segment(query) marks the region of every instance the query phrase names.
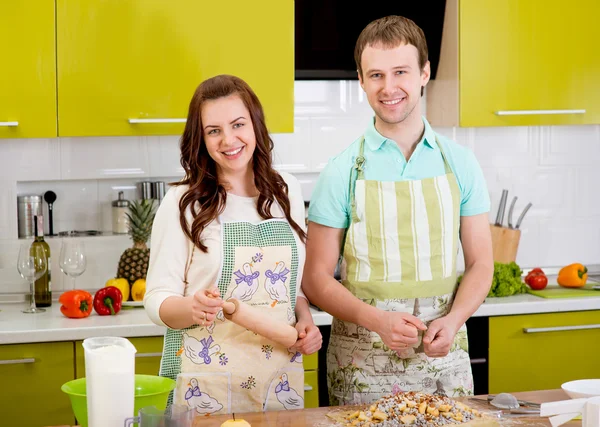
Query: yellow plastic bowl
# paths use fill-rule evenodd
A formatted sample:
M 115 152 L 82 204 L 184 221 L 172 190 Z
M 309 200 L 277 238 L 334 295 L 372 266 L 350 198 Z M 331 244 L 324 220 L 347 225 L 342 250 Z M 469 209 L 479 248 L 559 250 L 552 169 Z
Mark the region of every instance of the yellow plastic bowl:
M 157 376 L 136 374 L 135 379 L 134 413 L 130 416 L 137 416 L 139 409 L 149 406 L 154 406 L 161 411 L 166 409 L 169 393 L 175 388 L 176 382 L 169 378 Z M 74 414 L 80 427 L 88 427 L 87 408 L 86 383 L 86 378 L 80 378 L 66 383 L 61 386 L 61 390 L 69 396 Z

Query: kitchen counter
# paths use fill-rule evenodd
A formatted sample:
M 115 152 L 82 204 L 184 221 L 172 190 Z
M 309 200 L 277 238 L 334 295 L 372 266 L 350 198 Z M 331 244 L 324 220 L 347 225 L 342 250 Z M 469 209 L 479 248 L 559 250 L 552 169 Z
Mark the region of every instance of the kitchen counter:
M 321 408 L 284 411 L 286 410 L 261 413 L 235 414 L 237 419 L 243 419 L 250 423 L 252 427 L 279 426 L 293 427 L 316 426 L 322 427 L 329 426 L 340 426 L 327 417 L 327 414 L 341 408 L 339 407 L 319 407 Z M 544 390 L 540 391 L 513 393 L 518 399 L 541 403 L 570 399 L 563 390 Z M 498 425 L 539 426 L 551 426 L 547 417 L 531 416 L 520 416 L 516 418 L 506 418 L 498 421 Z M 208 417 L 202 416 L 196 417 L 194 421 L 194 427 L 220 427 L 224 421 L 231 419 L 231 415 L 221 415 Z M 459 398 L 469 406 L 494 412 L 485 404 L 474 403 L 466 398 Z M 581 425 L 581 421 L 572 421 L 563 425 L 568 426 Z
M 163 336 L 166 328 L 153 324 L 142 307 L 131 307 L 123 308 L 116 316 L 100 316 L 93 312 L 89 317 L 81 319 L 70 319 L 63 316 L 58 302 L 53 302 L 52 306 L 44 313 L 34 314 L 20 313 L 27 304 L 0 304 L 0 344 L 8 344 L 82 340 L 89 337 L 100 336 L 143 337 L 148 336 Z M 326 313 L 310 308 L 316 325 L 326 325 L 331 324 L 331 316 Z
M 129 337 L 163 336 L 165 329 L 152 323 L 142 307 L 125 308 L 115 316 L 100 316 L 95 313 L 84 319 L 68 319 L 61 314 L 59 302 L 55 302 L 45 313 L 35 314 L 20 313 L 26 304 L 0 304 L 0 344 L 7 344 L 81 340 L 89 337 L 107 335 Z M 577 311 L 600 310 L 600 290 L 597 297 L 558 299 L 547 299 L 527 294 L 498 298 L 488 298 L 475 313 L 474 317 Z M 332 317 L 328 313 L 311 308 L 315 324 L 319 326 L 331 325 Z

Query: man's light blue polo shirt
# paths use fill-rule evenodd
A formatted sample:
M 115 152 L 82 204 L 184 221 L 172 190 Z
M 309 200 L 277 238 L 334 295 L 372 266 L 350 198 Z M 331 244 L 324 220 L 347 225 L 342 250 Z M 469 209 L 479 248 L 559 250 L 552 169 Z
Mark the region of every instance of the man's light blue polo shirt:
M 441 146 L 451 168 L 457 179 L 461 194 L 460 216 L 470 216 L 490 212 L 490 198 L 482 171 L 472 151 L 439 134 L 435 133 L 425 118 L 423 118 L 425 129 L 423 137 L 416 147 L 408 162 L 395 142 L 381 135 L 375 128 L 374 119 L 364 134 L 365 139 L 364 152 L 365 161 L 364 174 L 366 180 L 391 181 L 418 180 L 445 174 L 444 163 L 439 146 Z M 325 169 L 321 173 L 310 200 L 308 219 L 313 222 L 335 228 L 345 228 L 349 227 L 351 214 L 349 188 L 351 171 L 359 151 L 360 137 L 340 154 L 330 159 Z

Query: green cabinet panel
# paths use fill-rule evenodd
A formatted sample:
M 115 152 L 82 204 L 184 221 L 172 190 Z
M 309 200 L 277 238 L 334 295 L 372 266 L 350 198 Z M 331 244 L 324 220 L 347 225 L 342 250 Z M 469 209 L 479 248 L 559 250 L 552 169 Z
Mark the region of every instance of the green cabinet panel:
M 459 32 L 460 126 L 508 126 L 600 124 L 600 58 L 598 54 L 600 1 L 596 0 L 580 0 L 570 5 L 561 0 L 459 0 Z
M 318 379 L 318 375 L 317 371 L 305 371 L 305 376 L 304 401 L 305 399 L 304 406 L 306 408 L 314 408 L 319 407 L 319 396 Z
M 489 393 L 526 391 L 546 389 L 557 389 L 565 382 L 578 379 L 600 378 L 600 364 L 597 357 L 600 352 L 600 311 L 571 312 L 491 317 L 489 321 Z
M 2 40 L 2 66 L 0 66 L 0 138 L 48 138 L 57 136 L 55 21 L 55 5 L 53 0 L 19 0 L 17 1 L 3 1 L 0 16 L 0 40 Z
M 74 417 L 68 396 L 60 390 L 61 386 L 74 378 L 74 351 L 72 342 L 56 342 L 52 343 L 0 345 L 0 376 L 2 387 L 0 391 L 0 412 L 2 416 L 1 426 L 23 426 L 32 427 L 66 425 L 73 425 Z
M 196 88 L 202 81 L 218 74 L 231 74 L 242 77 L 254 90 L 264 106 L 269 132 L 293 132 L 294 60 L 294 2 L 290 0 L 265 0 L 258 2 L 235 0 L 225 2 L 187 0 L 163 1 L 131 0 L 127 1 L 57 0 L 57 47 L 59 136 L 180 135 L 183 130 L 189 104 Z M 156 120 L 152 122 L 139 122 L 139 120 Z

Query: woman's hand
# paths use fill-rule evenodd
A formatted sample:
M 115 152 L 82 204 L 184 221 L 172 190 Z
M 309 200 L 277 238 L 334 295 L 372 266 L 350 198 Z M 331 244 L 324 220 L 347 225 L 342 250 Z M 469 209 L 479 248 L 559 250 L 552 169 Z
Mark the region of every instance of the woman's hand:
M 316 352 L 322 347 L 322 336 L 320 330 L 314 323 L 311 318 L 298 320 L 295 327 L 298 332 L 298 339 L 294 345 L 289 349 L 292 351 L 297 351 L 304 355 L 308 355 Z
M 207 290 L 201 290 L 195 293 L 192 300 L 192 319 L 194 323 L 203 326 L 209 326 L 214 322 L 216 315 L 221 308 L 224 302 L 220 297 L 219 291 L 215 286 Z

